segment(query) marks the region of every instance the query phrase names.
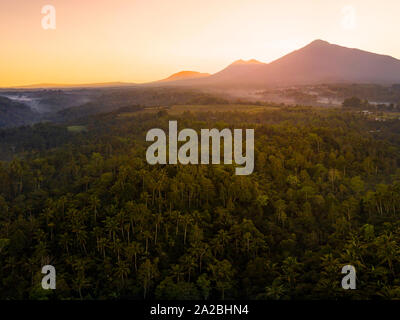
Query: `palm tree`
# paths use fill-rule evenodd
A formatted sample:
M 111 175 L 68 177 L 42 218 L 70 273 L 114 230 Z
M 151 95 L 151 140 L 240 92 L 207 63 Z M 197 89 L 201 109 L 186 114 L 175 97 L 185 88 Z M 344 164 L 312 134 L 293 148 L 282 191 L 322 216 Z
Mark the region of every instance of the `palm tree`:
M 173 276 L 173 279 L 174 277 L 179 284 L 180 278 L 183 274 L 184 274 L 183 269 L 179 264 L 178 264 L 171 266 L 171 272 Z
M 117 277 L 121 278 L 123 285 L 124 283 L 124 279 L 129 275 L 130 271 L 129 266 L 128 268 L 128 264 L 126 261 L 122 261 L 122 260 L 117 262 L 117 268 L 115 273 Z
M 387 263 L 392 274 L 394 275 L 393 263 L 398 261 L 399 259 L 399 252 L 400 254 L 399 247 L 396 241 L 395 240 L 392 233 L 387 233 L 376 238 L 375 242 L 377 249 L 377 255 L 379 259 L 380 259 L 382 264 Z
M 136 242 L 131 242 L 125 249 L 126 255 L 129 261 L 133 261 L 132 260 L 134 257 L 134 261 L 135 271 L 137 271 L 137 255 L 142 253 L 143 252 L 143 248 L 140 243 Z
M 70 237 L 68 233 L 63 233 L 65 234 L 60 235 L 60 240 L 59 240 L 61 244 L 64 248 L 68 255 L 69 253 L 69 246 L 71 243 L 72 242 Z
M 106 254 L 106 250 L 105 250 L 108 246 L 108 240 L 106 238 L 102 237 L 100 238 L 99 238 L 97 242 L 97 246 L 98 250 L 102 253 L 103 257 L 103 260 L 105 260 Z
M 181 218 L 182 223 L 184 227 L 184 242 L 183 240 L 184 246 L 186 243 L 187 231 L 188 227 L 193 221 L 192 217 L 188 214 L 184 214 Z
M 111 236 L 115 245 L 116 238 L 116 235 L 119 229 L 118 223 L 117 222 L 115 218 L 108 216 L 105 221 L 103 221 L 105 224 L 105 228 L 108 232 L 110 238 Z
M 190 282 L 191 276 L 192 273 L 195 269 L 197 265 L 195 261 L 196 261 L 194 257 L 190 255 L 186 255 L 181 258 L 181 261 L 183 265 L 183 269 L 186 270 L 186 271 L 188 275 L 188 282 Z
M 94 214 L 94 220 L 96 224 L 97 218 L 97 210 L 100 205 L 100 200 L 96 195 L 92 195 L 90 198 L 90 204 Z
M 233 269 L 231 264 L 228 260 L 224 259 L 226 260 L 220 261 L 216 260 L 214 264 L 209 264 L 209 269 L 212 274 L 212 279 L 215 281 L 217 289 L 221 290 L 222 300 L 224 300 L 226 290 L 232 288 L 233 284 L 234 269 Z
M 157 213 L 159 214 L 156 214 L 154 219 L 155 225 L 155 232 L 154 243 L 157 244 L 157 239 L 158 231 L 160 228 L 160 226 L 163 220 L 163 217 L 161 213 Z
M 149 290 L 153 280 L 158 276 L 158 270 L 157 266 L 158 262 L 158 259 L 156 258 L 153 263 L 148 258 L 140 267 L 138 273 L 138 278 L 142 283 L 144 290 L 144 297 L 145 299 Z

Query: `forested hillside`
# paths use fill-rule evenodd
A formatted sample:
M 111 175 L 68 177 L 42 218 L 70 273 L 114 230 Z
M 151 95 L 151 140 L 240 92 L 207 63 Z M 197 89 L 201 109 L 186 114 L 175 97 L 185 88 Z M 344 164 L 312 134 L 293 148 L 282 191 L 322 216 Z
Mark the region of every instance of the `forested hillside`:
M 39 119 L 39 115 L 30 108 L 24 104 L 13 101 L 5 97 L 0 96 L 0 128 L 14 126 L 19 126 L 28 124 L 32 123 L 36 120 Z
M 400 298 L 399 269 L 400 237 L 400 138 L 398 120 L 389 120 L 384 123 L 366 119 L 356 113 L 305 108 L 283 108 L 254 112 L 187 112 L 174 116 L 165 111 L 154 113 L 119 111 L 78 120 L 87 131 L 71 132 L 66 125 L 45 124 L 24 129 L 2 132 L 3 136 L 12 135 L 15 159 L 0 164 L 0 299 L 238 299 L 321 299 Z M 179 128 L 255 128 L 255 170 L 251 176 L 235 176 L 233 166 L 217 165 L 177 165 L 149 166 L 146 161 L 146 132 L 152 128 L 168 128 L 168 120 L 178 120 Z M 57 268 L 57 290 L 44 291 L 41 287 L 41 266 L 51 264 Z M 355 266 L 357 273 L 357 291 L 341 289 L 342 267 L 349 264 Z M 0 140 L 1 147 L 9 151 L 9 139 Z M 32 142 L 31 147 L 21 146 L 18 134 L 24 134 L 24 145 Z

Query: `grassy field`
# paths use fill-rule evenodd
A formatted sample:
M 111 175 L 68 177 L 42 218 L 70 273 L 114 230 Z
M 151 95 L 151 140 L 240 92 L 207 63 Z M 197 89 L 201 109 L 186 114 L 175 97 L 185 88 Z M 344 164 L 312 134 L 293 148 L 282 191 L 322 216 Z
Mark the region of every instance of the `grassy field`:
M 278 110 L 278 107 L 267 106 L 251 105 L 233 104 L 229 104 L 225 105 L 221 104 L 219 105 L 176 105 L 169 107 L 162 107 L 164 106 L 156 107 L 148 107 L 138 112 L 123 113 L 118 116 L 123 117 L 129 117 L 134 116 L 138 114 L 149 113 L 156 113 L 163 110 L 167 111 L 171 115 L 179 115 L 189 111 L 194 113 L 207 112 L 228 112 L 230 111 L 235 112 L 240 111 L 238 112 L 256 113 L 266 111 Z
M 67 128 L 69 132 L 77 133 L 86 132 L 87 130 L 88 129 L 84 126 L 68 126 Z
M 252 105 L 240 105 L 230 104 L 228 105 L 176 105 L 169 108 L 168 112 L 171 114 L 181 114 L 187 111 L 194 112 L 221 112 L 238 111 L 243 112 L 254 113 L 261 112 L 267 110 L 277 110 L 277 107 L 264 106 Z

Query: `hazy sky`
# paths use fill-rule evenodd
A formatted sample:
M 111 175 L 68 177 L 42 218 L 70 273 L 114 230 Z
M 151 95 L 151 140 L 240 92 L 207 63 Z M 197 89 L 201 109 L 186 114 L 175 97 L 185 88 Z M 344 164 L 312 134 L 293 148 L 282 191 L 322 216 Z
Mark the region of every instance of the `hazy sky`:
M 400 41 L 397 34 L 400 29 L 400 0 L 357 0 L 351 1 L 331 0 L 115 0 L 0 0 L 0 86 L 21 85 L 37 83 L 85 83 L 118 81 L 131 82 L 143 82 L 160 79 L 182 70 L 190 70 L 215 73 L 235 60 L 254 58 L 264 62 L 269 62 L 316 39 L 320 39 L 342 45 L 390 55 L 400 59 Z M 42 9 L 43 5 L 53 5 L 56 10 L 56 30 L 46 30 L 42 28 Z

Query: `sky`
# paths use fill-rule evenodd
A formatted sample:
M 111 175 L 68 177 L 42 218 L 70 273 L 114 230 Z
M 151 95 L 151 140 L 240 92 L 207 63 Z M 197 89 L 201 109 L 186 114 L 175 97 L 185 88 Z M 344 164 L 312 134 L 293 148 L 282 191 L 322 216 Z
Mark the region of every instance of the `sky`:
M 58 84 L 71 84 L 113 82 L 118 81 L 140 83 L 162 79 L 178 71 L 187 70 L 212 73 L 218 72 L 234 61 L 240 59 L 255 59 L 265 62 L 270 62 L 317 39 L 341 45 L 389 55 L 400 59 L 400 42 L 396 34 L 400 27 L 400 0 L 394 0 L 331 0 L 142 0 L 0 0 L 0 87 L 45 83 Z M 55 29 L 43 29 L 43 19 L 48 22 L 49 10 L 42 14 L 42 8 L 49 4 L 55 8 Z

